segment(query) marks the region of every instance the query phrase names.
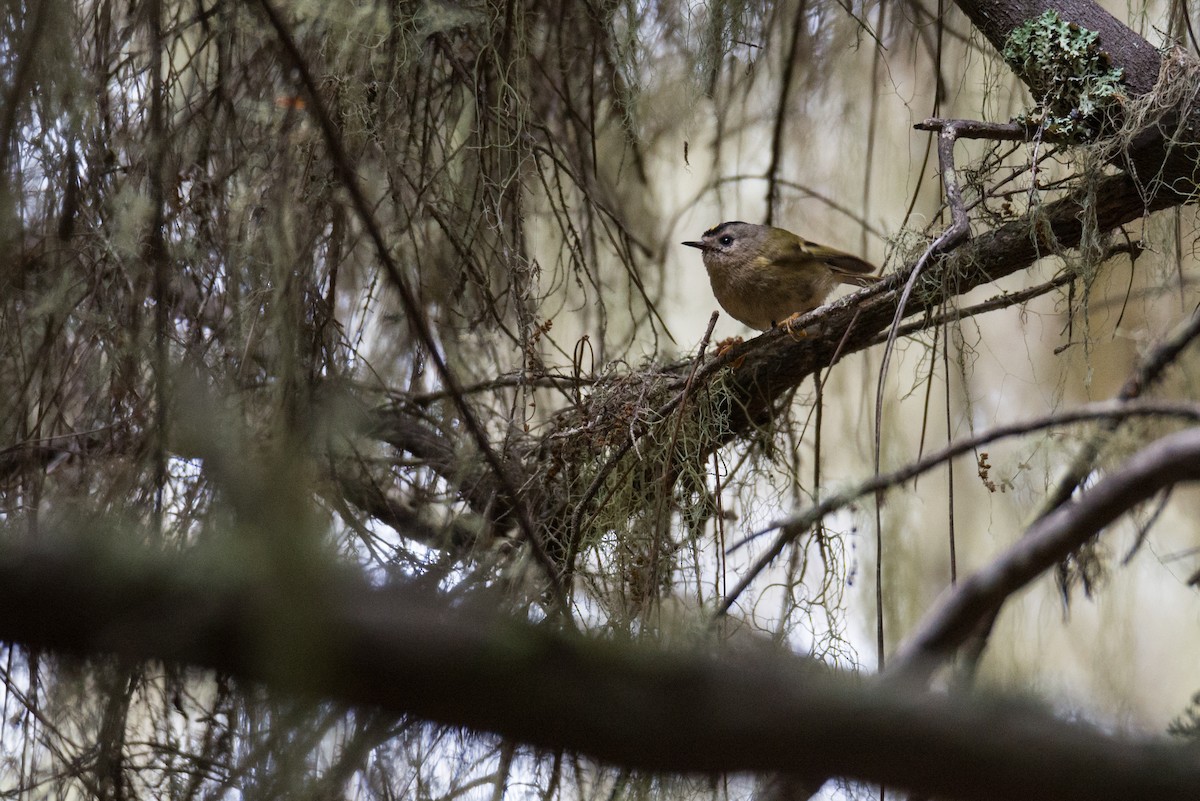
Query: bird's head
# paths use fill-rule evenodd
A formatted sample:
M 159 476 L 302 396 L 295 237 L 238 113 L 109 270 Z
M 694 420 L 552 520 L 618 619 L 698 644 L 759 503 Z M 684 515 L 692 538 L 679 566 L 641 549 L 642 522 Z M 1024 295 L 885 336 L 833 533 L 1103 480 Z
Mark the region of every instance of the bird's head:
M 681 243 L 688 246 L 702 250 L 705 265 L 711 269 L 726 270 L 736 269 L 753 263 L 769 249 L 772 227 L 739 221 L 727 221 L 707 230 L 699 241 L 688 241 Z

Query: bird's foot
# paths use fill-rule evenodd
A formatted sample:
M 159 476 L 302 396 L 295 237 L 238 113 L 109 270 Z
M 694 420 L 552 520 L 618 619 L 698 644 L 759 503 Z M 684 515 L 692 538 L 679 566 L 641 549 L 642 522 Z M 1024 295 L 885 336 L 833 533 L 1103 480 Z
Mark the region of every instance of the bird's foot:
M 791 315 L 776 326 L 781 329 L 791 338 L 796 341 L 804 339 L 807 335 L 804 329 L 796 329 L 794 324 L 804 315 L 798 312 Z
M 724 357 L 727 353 L 735 347 L 743 343 L 742 337 L 731 337 L 720 341 L 714 346 L 714 354 L 716 358 Z M 742 356 L 735 360 L 731 365 L 735 370 L 739 367 L 746 357 Z
M 716 343 L 714 347 L 714 352 L 717 357 L 723 356 L 731 349 L 743 343 L 743 339 L 740 337 L 732 337 L 724 339 Z

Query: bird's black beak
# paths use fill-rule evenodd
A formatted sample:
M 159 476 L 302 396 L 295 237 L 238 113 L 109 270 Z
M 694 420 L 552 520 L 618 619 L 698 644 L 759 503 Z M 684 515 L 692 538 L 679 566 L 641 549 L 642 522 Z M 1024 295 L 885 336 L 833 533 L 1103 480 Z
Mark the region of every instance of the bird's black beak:
M 705 243 L 697 241 L 686 241 L 681 243 L 686 246 L 692 247 L 703 250 L 708 249 Z

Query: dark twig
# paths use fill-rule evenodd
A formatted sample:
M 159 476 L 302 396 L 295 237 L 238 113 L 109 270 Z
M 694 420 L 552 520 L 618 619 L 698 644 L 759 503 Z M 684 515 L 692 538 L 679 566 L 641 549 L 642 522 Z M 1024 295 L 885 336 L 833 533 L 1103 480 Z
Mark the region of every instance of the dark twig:
M 929 118 L 913 126 L 915 130 L 944 132 L 952 130 L 954 139 L 984 139 L 1000 141 L 1020 141 L 1029 139 L 1039 131 L 1035 128 L 1014 123 L 995 123 L 964 119 Z
M 805 4 L 799 4 L 795 10 L 790 39 L 789 52 L 785 55 L 782 75 L 779 81 L 778 92 L 778 106 L 775 114 L 771 142 L 771 158 L 766 172 L 767 188 L 765 223 L 770 226 L 776 224 L 775 218 L 779 195 L 778 173 L 783 162 L 784 144 L 791 129 L 789 123 L 788 100 L 792 93 L 796 65 L 802 60 L 800 53 L 801 43 L 808 24 L 808 10 Z
M 0 175 L 9 176 L 10 147 L 16 138 L 21 99 L 31 96 L 30 89 L 36 77 L 36 70 L 39 59 L 39 51 L 50 17 L 55 14 L 48 0 L 30 3 L 29 10 L 32 18 L 28 22 L 22 40 L 17 46 L 15 59 L 11 51 L 6 54 L 9 61 L 6 78 L 10 81 L 9 88 L 4 94 L 3 108 L 0 112 Z M 6 44 L 6 51 L 13 46 L 10 39 Z
M 719 316 L 718 311 L 713 311 L 704 335 L 699 345 L 678 404 L 676 408 L 674 421 L 668 446 L 664 457 L 660 479 L 660 488 L 655 501 L 656 506 L 654 519 L 656 526 L 655 535 L 652 539 L 647 580 L 651 587 L 658 577 L 661 542 L 668 537 L 666 522 L 669 518 L 670 501 L 673 486 L 680 469 L 676 452 L 679 437 L 685 418 L 686 403 L 692 391 L 694 378 L 703 359 Z M 572 539 L 572 545 L 576 544 L 576 540 Z
M 1019 291 L 1002 294 L 990 299 L 968 307 L 950 310 L 905 324 L 898 329 L 897 338 L 904 337 L 927 329 L 939 327 L 947 323 L 959 321 L 990 312 L 1019 305 L 1063 286 L 1076 279 L 1076 274 L 1072 272 L 1064 272 L 1045 282 Z M 879 344 L 887 341 L 887 334 L 880 333 L 870 344 Z
M 678 412 L 667 452 L 668 458 L 664 460 L 663 471 L 661 478 L 663 486 L 660 498 L 669 492 L 671 483 L 670 479 L 673 472 L 673 456 L 683 421 L 683 417 L 681 413 L 692 390 L 695 377 L 698 369 L 703 360 L 716 323 L 719 317 L 719 312 L 713 310 L 706 330 L 699 345 L 677 407 Z

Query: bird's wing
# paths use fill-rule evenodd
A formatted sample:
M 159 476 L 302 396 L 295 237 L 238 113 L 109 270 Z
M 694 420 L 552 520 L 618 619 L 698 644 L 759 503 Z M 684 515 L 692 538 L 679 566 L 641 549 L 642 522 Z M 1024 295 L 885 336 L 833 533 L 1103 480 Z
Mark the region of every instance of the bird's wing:
M 852 254 L 813 242 L 801 239 L 793 245 L 788 254 L 779 261 L 790 266 L 800 267 L 815 260 L 827 265 L 837 273 L 864 275 L 876 272 L 876 266 Z

